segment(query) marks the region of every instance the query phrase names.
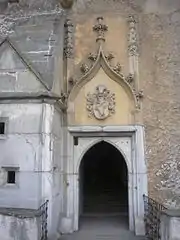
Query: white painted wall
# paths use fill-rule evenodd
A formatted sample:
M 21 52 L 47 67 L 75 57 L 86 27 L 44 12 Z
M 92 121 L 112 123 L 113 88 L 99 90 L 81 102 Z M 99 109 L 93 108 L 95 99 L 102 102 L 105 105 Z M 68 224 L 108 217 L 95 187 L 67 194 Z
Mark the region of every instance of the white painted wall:
M 55 234 L 58 230 L 60 219 L 64 213 L 63 190 L 64 185 L 63 182 L 64 175 L 63 166 L 63 132 L 62 123 L 63 125 L 62 114 L 53 105 L 44 103 L 43 104 L 24 103 L 20 104 L 0 104 L 0 118 L 7 119 L 6 136 L 0 136 L 0 207 L 17 208 L 28 208 L 37 209 L 45 200 L 49 199 L 48 212 L 48 231 L 50 236 Z M 17 167 L 20 169 L 16 174 L 17 183 L 15 185 L 7 184 L 7 176 L 4 168 L 1 167 Z
M 61 112 L 59 112 L 55 107 L 53 113 L 52 133 L 51 138 L 53 143 L 52 145 L 53 153 L 52 158 L 54 170 L 53 168 L 53 179 L 52 206 L 52 217 L 53 215 L 51 229 L 52 233 L 54 233 L 58 231 L 59 223 L 61 218 L 63 214 L 63 144 L 62 146 L 63 139 L 63 135 L 62 122 L 63 124 Z
M 39 207 L 40 197 L 40 180 L 41 176 L 40 172 L 41 168 L 41 126 L 42 104 L 0 104 L 0 117 L 4 117 L 8 119 L 5 137 L 0 137 L 0 206 L 5 207 L 37 208 Z M 19 171 L 17 174 L 17 183 L 13 185 L 6 184 L 6 175 L 1 167 L 19 167 Z

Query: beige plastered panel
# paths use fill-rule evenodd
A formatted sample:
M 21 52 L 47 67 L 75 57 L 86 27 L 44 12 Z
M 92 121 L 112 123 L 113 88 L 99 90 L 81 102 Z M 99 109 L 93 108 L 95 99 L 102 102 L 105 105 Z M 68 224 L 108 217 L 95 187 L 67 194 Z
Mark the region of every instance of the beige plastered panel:
M 134 102 L 133 98 L 130 93 L 126 92 L 126 88 L 125 90 L 120 84 L 109 78 L 103 70 L 102 67 L 98 72 L 96 76 L 82 87 L 75 98 L 73 102 L 69 102 L 68 117 L 69 115 L 69 124 L 72 125 L 126 125 L 133 124 L 134 122 L 133 110 L 134 108 Z M 99 84 L 101 84 L 105 85 L 110 92 L 115 94 L 116 107 L 115 108 L 116 112 L 115 113 L 104 120 L 97 120 L 94 116 L 90 117 L 88 116 L 88 112 L 86 108 L 86 104 L 87 102 L 86 97 L 88 93 L 94 93 L 95 89 Z
M 128 75 L 128 68 L 129 64 L 128 59 L 128 40 L 127 42 L 128 34 L 128 26 L 127 19 L 120 16 L 116 14 L 111 14 L 103 13 L 102 15 L 104 18 L 104 23 L 108 26 L 108 30 L 105 34 L 105 38 L 106 40 L 104 44 L 104 52 L 112 52 L 115 57 L 114 61 L 115 63 L 119 62 L 121 64 L 123 73 Z M 75 41 L 75 66 L 81 63 L 89 53 L 94 51 L 97 49 L 97 45 L 96 41 L 97 33 L 92 31 L 93 25 L 97 24 L 96 18 L 100 15 L 93 15 L 89 16 L 87 15 L 83 15 L 76 18 Z

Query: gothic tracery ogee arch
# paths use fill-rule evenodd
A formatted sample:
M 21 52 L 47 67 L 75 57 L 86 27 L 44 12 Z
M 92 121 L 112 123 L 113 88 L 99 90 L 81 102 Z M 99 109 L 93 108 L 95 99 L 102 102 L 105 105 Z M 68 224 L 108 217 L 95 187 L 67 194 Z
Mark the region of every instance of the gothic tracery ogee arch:
M 119 151 L 119 155 L 120 154 L 122 155 L 127 166 L 128 172 L 132 173 L 132 167 L 130 159 L 129 159 L 124 151 L 126 149 L 121 148 L 116 142 L 114 142 L 107 138 L 108 139 L 103 139 L 103 140 L 101 138 L 97 139 L 93 139 L 90 144 L 87 145 L 80 154 L 79 159 L 75 168 L 75 172 L 78 173 L 79 171 L 80 166 L 83 159 L 83 158 L 88 151 L 94 146 L 99 143 L 103 141 L 108 143 L 109 144 L 113 146 L 113 147 Z
M 116 57 L 110 52 L 105 52 L 104 49 L 105 38 L 105 34 L 108 30 L 108 26 L 104 22 L 104 17 L 97 17 L 97 23 L 93 26 L 93 30 L 97 33 L 96 43 L 97 41 L 97 49 L 95 52 L 91 52 L 85 59 L 85 61 L 81 62 L 79 68 L 77 68 L 74 74 L 69 78 L 68 83 L 68 101 L 73 101 L 82 87 L 88 82 L 95 77 L 100 68 L 102 68 L 109 78 L 121 85 L 127 93 L 130 99 L 132 99 L 136 108 L 140 108 L 140 100 L 143 96 L 143 92 L 136 87 L 135 80 L 135 75 L 130 72 L 128 76 L 124 76 L 121 65 L 119 62 L 116 64 L 112 63 L 112 60 Z M 132 16 L 129 21 L 134 23 Z

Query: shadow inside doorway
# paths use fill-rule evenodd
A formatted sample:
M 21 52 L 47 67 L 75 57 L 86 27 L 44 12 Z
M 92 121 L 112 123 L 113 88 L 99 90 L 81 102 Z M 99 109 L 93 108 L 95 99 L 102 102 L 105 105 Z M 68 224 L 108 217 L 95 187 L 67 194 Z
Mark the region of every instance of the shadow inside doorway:
M 104 141 L 98 143 L 89 149 L 84 156 L 81 163 L 80 168 L 80 204 L 79 208 L 80 212 L 80 226 L 82 226 L 83 222 L 85 223 L 93 219 L 98 221 L 102 218 L 106 219 L 108 223 L 108 221 L 112 219 L 122 223 L 122 220 L 128 227 L 128 176 L 126 163 L 121 153 L 112 145 Z
M 98 230 L 104 229 L 104 231 L 110 231 L 107 229 L 110 229 L 116 231 L 116 230 L 118 231 L 121 229 L 128 231 L 129 230 L 128 225 L 128 217 L 126 216 L 115 216 L 99 215 L 94 216 L 96 215 L 92 216 L 81 216 L 80 220 L 80 224 L 79 226 L 81 230 L 100 229 Z

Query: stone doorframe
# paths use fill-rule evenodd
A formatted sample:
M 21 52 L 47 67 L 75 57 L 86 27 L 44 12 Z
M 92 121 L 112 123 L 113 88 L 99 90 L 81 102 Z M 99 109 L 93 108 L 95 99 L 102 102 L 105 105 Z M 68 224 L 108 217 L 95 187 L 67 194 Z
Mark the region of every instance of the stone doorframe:
M 144 130 L 143 126 L 106 126 L 102 127 L 98 126 L 74 126 L 72 127 L 68 127 L 68 147 L 67 170 L 67 179 L 68 183 L 67 196 L 67 217 L 71 222 L 69 232 L 77 231 L 79 223 L 79 169 L 81 161 L 85 153 L 94 145 L 102 140 L 106 141 L 116 147 L 120 152 L 123 156 L 126 162 L 128 170 L 128 190 L 129 212 L 129 229 L 134 232 L 138 235 L 144 235 L 144 213 L 143 194 L 148 194 L 147 183 L 147 165 L 145 160 L 144 149 Z M 78 137 L 78 145 L 74 145 L 74 137 Z

